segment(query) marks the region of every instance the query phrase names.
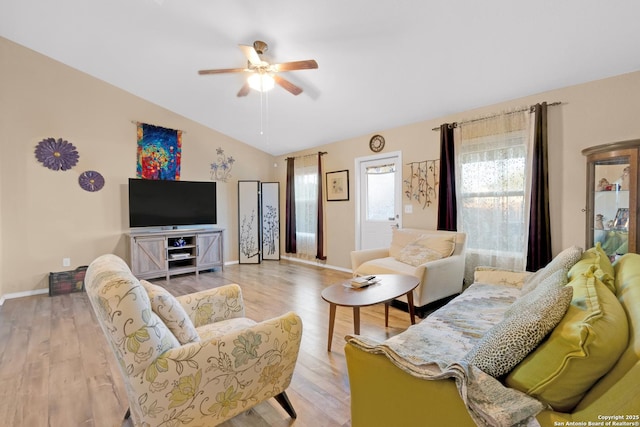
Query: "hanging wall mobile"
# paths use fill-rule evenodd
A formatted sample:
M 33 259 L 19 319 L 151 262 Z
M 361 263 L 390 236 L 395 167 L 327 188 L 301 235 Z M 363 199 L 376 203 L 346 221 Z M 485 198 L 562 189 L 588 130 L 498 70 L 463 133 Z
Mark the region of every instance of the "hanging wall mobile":
M 435 160 L 428 160 L 417 162 L 412 162 L 408 164 L 409 168 L 409 177 L 404 180 L 405 191 L 404 192 L 406 198 L 421 204 L 423 209 L 429 206 L 437 197 L 436 188 L 438 184 L 439 170 L 439 159 Z

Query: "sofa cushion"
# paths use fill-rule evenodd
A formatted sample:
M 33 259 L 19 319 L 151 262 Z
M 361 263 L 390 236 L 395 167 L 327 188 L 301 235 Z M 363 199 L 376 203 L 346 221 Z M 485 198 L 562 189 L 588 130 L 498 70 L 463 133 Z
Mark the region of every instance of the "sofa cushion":
M 596 278 L 597 278 L 615 294 L 616 293 L 614 279 L 614 270 L 609 258 L 602 249 L 602 248 L 599 242 L 594 246 L 583 253 L 580 260 L 569 270 L 568 274 L 569 280 L 580 275 L 592 270 L 592 266 L 598 267 L 593 272 Z
M 401 249 L 398 256 L 394 257 L 399 261 L 416 267 L 427 262 L 449 257 L 455 250 L 455 235 L 446 235 L 444 236 L 423 236 L 411 242 Z
M 217 340 L 227 334 L 237 331 L 243 330 L 253 326 L 257 323 L 251 319 L 244 317 L 237 318 L 232 318 L 204 325 L 197 328 L 198 333 L 203 341 L 210 341 Z
M 567 286 L 574 289 L 572 303 L 564 317 L 550 335 L 548 339 L 522 361 L 506 378 L 506 384 L 510 387 L 520 390 L 548 404 L 558 411 L 571 411 L 590 387 L 615 364 L 628 342 L 628 324 L 624 310 L 615 296 L 590 271 L 574 278 Z
M 386 257 L 365 262 L 359 266 L 355 273 L 361 276 L 383 274 L 406 274 L 418 277 L 416 272 L 417 268 L 408 264 L 398 261 L 392 257 Z
M 529 354 L 560 321 L 564 315 L 572 299 L 573 289 L 569 287 L 562 287 L 541 294 L 534 304 L 526 305 L 523 309 L 492 327 L 478 342 L 467 355 L 465 359 L 493 377 L 499 377 L 509 372 Z
M 568 271 L 572 266 L 580 260 L 583 251 L 581 247 L 573 246 L 565 249 L 553 258 L 551 262 L 541 269 L 532 274 L 525 282 L 522 288 L 522 294 L 525 294 L 531 291 L 546 278 L 555 272 L 560 269 L 564 269 Z
M 165 289 L 157 285 L 155 285 L 145 280 L 139 280 L 146 290 L 150 300 L 152 310 L 158 315 L 182 345 L 192 342 L 200 341 L 200 337 L 187 313 L 177 299 Z

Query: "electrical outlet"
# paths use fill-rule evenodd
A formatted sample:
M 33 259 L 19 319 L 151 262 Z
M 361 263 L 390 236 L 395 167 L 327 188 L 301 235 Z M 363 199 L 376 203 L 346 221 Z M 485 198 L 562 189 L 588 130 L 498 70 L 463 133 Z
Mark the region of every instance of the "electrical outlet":
M 69 267 L 71 264 L 70 258 L 63 258 L 62 262 L 62 266 L 65 267 Z
M 413 212 L 413 208 L 412 204 L 405 204 L 404 207 L 404 213 L 409 214 L 411 214 Z

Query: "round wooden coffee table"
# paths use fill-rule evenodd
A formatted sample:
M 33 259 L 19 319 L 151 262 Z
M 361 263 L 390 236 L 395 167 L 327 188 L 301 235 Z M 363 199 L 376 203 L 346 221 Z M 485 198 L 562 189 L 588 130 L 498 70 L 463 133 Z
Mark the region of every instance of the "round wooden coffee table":
M 334 329 L 336 308 L 338 306 L 353 307 L 354 325 L 354 334 L 360 334 L 360 307 L 373 305 L 385 302 L 385 327 L 388 327 L 388 314 L 390 301 L 403 295 L 407 295 L 407 299 L 411 324 L 415 324 L 415 319 L 413 299 L 413 290 L 419 285 L 419 279 L 411 275 L 386 274 L 374 276 L 380 280 L 378 283 L 361 288 L 352 288 L 349 281 L 333 285 L 323 290 L 321 294 L 322 298 L 330 304 L 328 342 L 328 351 L 331 351 L 332 338 Z

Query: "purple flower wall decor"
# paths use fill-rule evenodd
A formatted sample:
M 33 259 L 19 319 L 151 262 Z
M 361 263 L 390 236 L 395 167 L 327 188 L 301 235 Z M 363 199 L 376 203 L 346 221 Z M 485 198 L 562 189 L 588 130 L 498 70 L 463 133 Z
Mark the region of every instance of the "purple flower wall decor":
M 231 170 L 235 161 L 235 159 L 231 156 L 225 156 L 223 148 L 216 149 L 217 159 L 215 163 L 211 163 L 211 179 L 216 181 L 227 182 L 231 175 Z
M 103 176 L 99 172 L 93 171 L 84 171 L 79 177 L 79 184 L 81 188 L 87 191 L 92 192 L 98 191 L 102 189 L 104 185 L 105 181 Z
M 78 163 L 79 155 L 75 146 L 67 141 L 60 138 L 56 140 L 55 138 L 47 138 L 38 143 L 35 150 L 36 159 L 46 167 L 52 170 L 60 170 L 64 171 L 70 169 Z

